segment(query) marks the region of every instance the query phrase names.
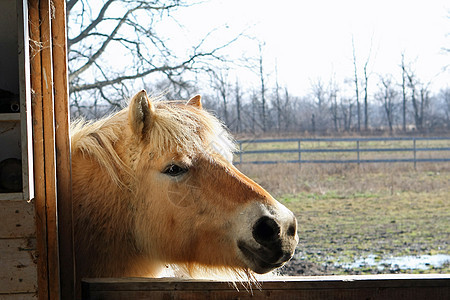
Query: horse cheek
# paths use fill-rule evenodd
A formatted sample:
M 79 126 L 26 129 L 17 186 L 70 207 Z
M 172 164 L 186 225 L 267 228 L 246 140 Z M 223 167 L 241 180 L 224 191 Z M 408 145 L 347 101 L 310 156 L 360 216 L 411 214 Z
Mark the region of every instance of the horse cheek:
M 173 260 L 179 258 L 179 254 L 183 239 L 185 239 L 188 232 L 180 232 L 180 222 L 182 209 L 176 207 L 169 201 L 167 193 L 167 183 L 153 179 L 153 182 L 143 182 L 138 193 L 139 197 L 138 206 L 135 221 L 135 233 L 138 246 L 146 255 L 157 260 Z

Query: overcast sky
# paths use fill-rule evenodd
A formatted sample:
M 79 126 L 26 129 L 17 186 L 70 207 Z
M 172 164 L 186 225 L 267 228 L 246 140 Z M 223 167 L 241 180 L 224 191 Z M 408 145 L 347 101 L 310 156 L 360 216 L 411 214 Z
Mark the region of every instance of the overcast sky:
M 352 52 L 352 36 L 355 43 L 356 53 L 360 69 L 370 53 L 370 70 L 374 76 L 387 73 L 401 76 L 399 68 L 401 53 L 405 53 L 406 60 L 413 62 L 418 76 L 424 81 L 433 80 L 436 89 L 450 85 L 450 70 L 443 71 L 443 67 L 450 64 L 450 53 L 445 53 L 442 48 L 450 48 L 450 0 L 379 0 L 375 1 L 353 0 L 276 1 L 248 0 L 211 0 L 185 9 L 181 9 L 173 16 L 185 26 L 181 33 L 183 37 L 173 34 L 173 42 L 182 48 L 186 43 L 193 42 L 214 28 L 226 25 L 226 30 L 222 30 L 219 37 L 228 38 L 245 29 L 247 33 L 265 42 L 264 57 L 267 71 L 274 81 L 274 65 L 276 60 L 278 67 L 278 75 L 280 83 L 288 87 L 291 92 L 298 95 L 307 94 L 310 82 L 320 78 L 327 83 L 332 75 L 343 85 L 344 79 L 353 77 Z M 239 56 L 243 53 L 258 55 L 257 49 L 244 42 L 239 46 L 234 47 L 231 55 Z M 256 80 L 256 76 L 252 80 L 241 72 L 243 81 Z M 175 29 L 168 26 L 167 31 L 174 33 Z

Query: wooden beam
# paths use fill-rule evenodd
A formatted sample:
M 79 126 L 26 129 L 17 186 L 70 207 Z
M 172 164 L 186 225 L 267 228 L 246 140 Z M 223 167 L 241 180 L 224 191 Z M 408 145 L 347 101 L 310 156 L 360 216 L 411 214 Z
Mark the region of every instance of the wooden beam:
M 60 269 L 61 295 L 61 299 L 73 299 L 75 294 L 75 265 L 73 244 L 72 203 L 71 160 L 69 129 L 69 95 L 68 82 L 66 22 L 66 0 L 53 0 L 54 14 L 52 21 L 53 71 L 56 75 L 53 79 L 54 86 L 55 130 L 56 162 L 57 189 L 58 201 L 58 220 L 60 265 L 65 267 Z
M 41 64 L 41 44 L 40 27 L 39 0 L 28 0 L 29 18 L 30 50 L 31 83 L 32 92 L 32 112 L 34 169 L 35 193 L 34 203 L 35 207 L 36 239 L 37 263 L 38 273 L 37 271 L 38 295 L 38 299 L 49 299 L 49 289 L 47 241 L 47 222 L 46 209 L 45 176 L 44 146 L 43 125 L 43 114 Z
M 41 57 L 42 95 L 43 127 L 45 171 L 45 191 L 46 205 L 47 227 L 47 243 L 48 265 L 49 299 L 60 299 L 60 282 L 59 269 L 60 271 L 58 244 L 58 224 L 57 211 L 56 166 L 55 141 L 54 106 L 53 81 L 52 42 L 51 37 L 51 0 L 41 0 L 39 3 L 40 23 Z
M 29 43 L 30 39 L 28 27 L 28 8 L 27 1 L 23 0 L 17 0 L 16 8 L 18 12 L 18 30 L 19 34 L 18 39 L 19 67 L 19 91 L 21 102 L 21 107 L 20 111 L 21 119 L 21 129 L 22 143 L 21 147 L 22 153 L 22 165 L 23 199 L 31 200 L 34 196 L 33 156 L 32 149 L 32 136 L 31 107 L 31 93 L 29 51 Z
M 75 278 L 74 271 L 72 212 L 71 189 L 71 167 L 69 129 L 69 100 L 67 75 L 66 17 L 64 0 L 29 0 L 29 23 L 32 47 L 31 56 L 33 103 L 33 128 L 35 180 L 36 185 L 35 190 L 37 248 L 39 253 L 38 266 L 38 295 L 40 299 L 69 299 L 74 297 Z
M 107 299 L 111 300 L 118 299 L 263 299 L 347 299 L 398 300 L 421 299 L 449 299 L 450 285 L 450 274 L 411 275 L 406 274 L 402 275 L 345 276 L 288 277 L 278 277 L 262 280 L 250 288 L 237 283 L 235 288 L 228 282 L 205 280 L 186 280 L 174 278 L 167 278 L 153 279 L 147 278 L 87 279 L 82 282 L 83 294 L 82 299 Z

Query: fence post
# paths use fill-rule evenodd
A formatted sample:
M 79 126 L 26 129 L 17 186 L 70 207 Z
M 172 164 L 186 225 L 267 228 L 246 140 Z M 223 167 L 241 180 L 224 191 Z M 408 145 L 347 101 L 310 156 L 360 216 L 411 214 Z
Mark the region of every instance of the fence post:
M 360 141 L 358 140 L 356 141 L 357 153 L 357 159 L 358 169 L 360 166 Z
M 242 151 L 242 141 L 239 141 L 239 156 L 240 158 L 239 163 L 241 166 L 243 161 L 242 156 L 243 158 Z
M 413 150 L 414 166 L 414 170 L 416 170 L 416 139 L 414 136 L 413 141 Z
M 301 141 L 299 138 L 298 143 L 298 159 L 299 165 L 301 168 Z

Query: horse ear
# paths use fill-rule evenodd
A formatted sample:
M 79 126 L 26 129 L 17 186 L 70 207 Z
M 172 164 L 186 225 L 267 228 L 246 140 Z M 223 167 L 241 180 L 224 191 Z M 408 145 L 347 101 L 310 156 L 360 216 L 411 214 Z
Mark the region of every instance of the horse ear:
M 154 112 L 154 108 L 152 104 L 149 100 L 147 94 L 145 90 L 142 90 L 136 94 L 132 99 L 129 106 L 129 123 L 132 129 L 135 134 L 142 137 L 149 128 L 151 124 L 151 120 L 153 116 Z
M 187 105 L 191 105 L 200 109 L 202 109 L 201 96 L 199 95 L 197 95 L 193 97 L 185 104 Z

